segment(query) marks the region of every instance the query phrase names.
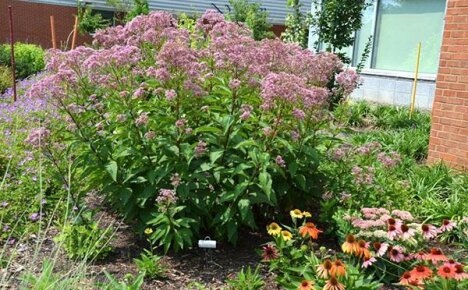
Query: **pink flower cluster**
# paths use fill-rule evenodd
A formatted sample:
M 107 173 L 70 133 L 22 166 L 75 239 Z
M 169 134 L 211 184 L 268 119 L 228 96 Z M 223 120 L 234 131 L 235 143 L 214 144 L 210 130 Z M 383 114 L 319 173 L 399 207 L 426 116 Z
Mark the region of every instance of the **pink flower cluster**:
M 453 222 L 448 220 L 443 220 L 440 228 L 430 224 L 420 224 L 414 222 L 414 218 L 409 212 L 400 210 L 394 210 L 390 213 L 386 208 L 363 208 L 361 211 L 362 217 L 350 217 L 351 223 L 355 228 L 366 231 L 372 231 L 371 235 L 382 237 L 385 237 L 389 240 L 401 240 L 405 241 L 416 238 L 418 236 L 428 240 L 435 238 L 442 232 L 451 230 L 457 225 Z

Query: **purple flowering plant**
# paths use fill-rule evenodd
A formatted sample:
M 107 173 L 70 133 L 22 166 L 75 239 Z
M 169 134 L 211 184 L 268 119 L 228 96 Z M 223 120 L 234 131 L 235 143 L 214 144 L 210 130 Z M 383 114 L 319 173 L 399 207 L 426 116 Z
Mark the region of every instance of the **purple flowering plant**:
M 49 51 L 46 76 L 29 90 L 30 95 L 48 95 L 68 120 L 62 131 L 71 141 L 71 151 L 77 155 L 76 164 L 84 168 L 83 173 L 92 188 L 100 188 L 116 210 L 130 220 L 136 222 L 141 233 L 150 224 L 157 224 L 163 219 L 167 220 L 166 226 L 157 226 L 151 237 L 155 242 L 180 248 L 190 245 L 200 232 L 207 232 L 218 239 L 236 242 L 239 229 L 243 227 L 255 228 L 257 217 L 271 214 L 277 208 L 313 202 L 318 167 L 322 153 L 319 144 L 333 142 L 323 130 L 327 122 L 329 102 L 344 92 L 349 93 L 352 89 L 350 71 L 334 80 L 343 70 L 343 65 L 336 55 L 329 53 L 316 54 L 292 44 L 286 44 L 277 39 L 255 41 L 245 26 L 227 21 L 218 12 L 207 11 L 190 30 L 178 26 L 177 20 L 166 12 L 153 12 L 145 16 L 138 16 L 124 26 L 117 26 L 95 32 L 93 47 L 80 47 L 69 52 Z M 162 203 L 177 210 L 160 211 Z M 161 203 L 163 199 L 172 202 Z

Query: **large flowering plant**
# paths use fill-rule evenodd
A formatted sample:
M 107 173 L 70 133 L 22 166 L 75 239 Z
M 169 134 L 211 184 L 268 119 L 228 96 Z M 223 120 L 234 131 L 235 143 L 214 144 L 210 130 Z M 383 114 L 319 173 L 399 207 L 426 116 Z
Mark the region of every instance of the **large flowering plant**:
M 351 223 L 353 229 L 346 237 L 342 247 L 343 252 L 354 256 L 359 260 L 363 268 L 374 268 L 382 278 L 388 281 L 398 281 L 402 285 L 418 288 L 443 289 L 465 289 L 468 275 L 464 270 L 464 265 L 446 256 L 438 246 L 440 236 L 456 228 L 456 223 L 449 220 L 443 220 L 440 226 L 424 223 L 418 223 L 409 212 L 400 210 L 390 211 L 384 208 L 363 208 L 360 215 L 344 217 Z
M 0 95 L 0 244 L 5 242 L 13 244 L 25 235 L 35 232 L 43 219 L 50 213 L 57 209 L 56 207 L 64 193 L 63 184 L 66 173 L 59 169 L 67 168 L 62 157 L 65 149 L 47 127 L 53 127 L 60 116 L 48 102 L 46 98 L 29 98 L 23 94 L 34 83 L 37 76 L 17 83 L 18 97 L 17 102 L 12 102 L 13 92 L 9 89 Z
M 316 241 L 322 232 L 310 219 L 312 215 L 308 212 L 295 209 L 290 212 L 292 222 L 292 226 L 280 225 L 274 222 L 267 226 L 267 232 L 274 238 L 273 242 L 268 243 L 262 247 L 262 254 L 263 262 L 268 264 L 269 270 L 277 274 L 277 282 L 286 289 L 297 289 L 304 290 L 319 289 L 332 290 L 355 289 L 379 289 L 380 283 L 372 281 L 372 275 L 368 275 L 347 261 L 342 259 L 347 257 L 329 250 L 324 247 L 319 247 Z
M 299 200 L 303 203 L 313 199 L 317 169 L 322 151 L 318 149 L 331 142 L 320 129 L 326 120 L 324 110 L 333 95 L 350 93 L 358 81 L 354 72 L 345 70 L 337 56 L 328 53 L 318 54 L 278 40 L 255 41 L 247 28 L 224 20 L 223 15 L 208 10 L 198 21 L 193 32 L 178 27 L 177 21 L 170 14 L 159 12 L 137 17 L 124 26 L 118 26 L 96 32 L 93 47 L 81 47 L 69 52 L 51 51 L 48 61 L 48 75 L 31 89 L 30 95 L 49 95 L 67 116 L 69 122 L 65 125 L 72 142 L 72 150 L 78 157 L 77 165 L 85 168 L 84 173 L 92 182 L 91 186 L 101 188 L 113 205 L 130 220 L 137 221 L 141 232 L 148 222 L 159 226 L 162 219 L 168 222 L 155 228 L 153 239 L 164 244 L 171 243 L 182 247 L 191 243 L 192 237 L 201 231 L 235 243 L 240 226 L 256 227 L 255 216 L 268 214 L 276 206 L 287 207 Z M 161 201 L 169 196 L 177 197 L 170 199 L 174 210 L 160 210 Z M 173 221 L 181 221 L 176 227 Z
M 329 159 L 321 164 L 320 171 L 327 176 L 338 176 L 341 178 L 327 180 L 325 187 L 325 192 L 322 196 L 322 208 L 321 217 L 323 221 L 330 221 L 338 208 L 357 211 L 365 206 L 378 207 L 382 206 L 387 207 L 392 207 L 396 205 L 403 206 L 408 205 L 409 199 L 408 182 L 405 182 L 402 174 L 404 166 L 404 162 L 398 153 L 385 151 L 378 142 L 372 142 L 361 145 L 353 145 L 348 143 L 344 143 L 328 151 Z

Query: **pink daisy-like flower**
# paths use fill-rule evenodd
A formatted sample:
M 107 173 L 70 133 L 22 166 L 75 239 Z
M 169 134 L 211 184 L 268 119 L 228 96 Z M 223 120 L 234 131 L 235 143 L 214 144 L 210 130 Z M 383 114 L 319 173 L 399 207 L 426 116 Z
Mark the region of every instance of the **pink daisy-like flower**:
M 390 246 L 386 243 L 374 242 L 373 245 L 375 251 L 377 256 L 384 256 L 386 253 L 389 247 Z
M 405 257 L 403 253 L 401 248 L 397 246 L 398 247 L 393 247 L 389 252 L 388 254 L 391 261 L 398 263 L 399 263 L 405 260 Z
M 405 224 L 402 224 L 401 227 L 401 237 L 403 240 L 407 240 L 411 238 L 415 235 L 415 230 L 411 228 Z
M 387 237 L 391 240 L 393 240 L 401 234 L 401 232 L 397 227 L 393 225 L 389 225 L 388 228 L 387 233 Z
M 429 240 L 429 239 L 433 238 L 437 236 L 438 230 L 435 226 L 428 224 L 423 224 L 421 227 L 422 233 L 424 238 Z
M 362 268 L 367 268 L 377 261 L 374 257 L 369 257 L 371 258 L 365 258 L 363 264 L 362 263 Z
M 421 251 L 419 251 L 419 252 L 412 255 L 413 258 L 419 260 L 425 260 L 427 254 L 425 252 Z
M 451 231 L 456 225 L 455 223 L 449 220 L 445 219 L 444 219 L 440 228 L 439 229 L 440 232 Z

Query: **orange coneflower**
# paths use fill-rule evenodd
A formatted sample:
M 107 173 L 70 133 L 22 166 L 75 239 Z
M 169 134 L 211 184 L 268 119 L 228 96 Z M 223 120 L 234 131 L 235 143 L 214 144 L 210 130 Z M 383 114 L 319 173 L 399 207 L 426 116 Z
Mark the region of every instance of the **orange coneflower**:
M 354 236 L 351 234 L 350 234 L 346 236 L 346 239 L 342 246 L 342 249 L 344 253 L 352 254 L 357 253 L 358 249 L 358 245 L 356 241 Z
M 467 274 L 464 270 L 464 266 L 462 264 L 458 264 L 454 266 L 455 270 L 455 279 L 458 281 L 466 279 L 468 279 L 468 272 Z
M 421 265 L 420 265 L 416 267 L 410 272 L 413 277 L 420 279 L 424 279 L 428 278 L 432 276 L 432 270 L 425 266 Z
M 322 232 L 322 231 L 317 229 L 315 225 L 316 224 L 310 223 L 312 222 L 307 222 L 305 225 L 300 228 L 299 232 L 302 236 L 303 237 L 309 236 L 313 239 L 317 239 L 318 238 L 318 234 Z
M 326 290 L 343 290 L 345 289 L 344 285 L 339 282 L 333 275 L 327 282 L 323 289 Z
M 331 273 L 331 270 L 333 265 L 330 259 L 326 259 L 322 264 L 318 265 L 317 273 L 318 277 L 322 278 L 323 279 L 327 279 Z
M 405 286 L 415 286 L 419 288 L 423 287 L 423 283 L 418 279 L 414 277 L 413 276 L 410 272 L 404 272 L 400 279 L 400 284 Z M 413 287 L 412 288 L 409 289 L 413 289 Z
M 346 266 L 341 260 L 337 259 L 332 263 L 332 267 L 330 271 L 333 277 L 334 276 L 338 276 L 338 277 L 347 275 L 346 274 Z
M 456 272 L 454 267 L 448 266 L 447 265 L 439 267 L 437 274 L 441 277 L 445 279 L 452 279 L 456 278 Z
M 427 260 L 431 260 L 434 264 L 438 262 L 439 261 L 447 261 L 448 259 L 442 252 L 441 250 L 436 248 L 432 248 L 429 254 L 426 255 L 425 259 Z
M 313 281 L 308 280 L 304 280 L 299 284 L 298 289 L 299 290 L 311 290 L 315 289 Z
M 356 254 L 356 256 L 361 257 L 365 257 L 363 258 L 369 259 L 371 255 L 370 251 L 368 249 L 368 243 L 367 243 L 363 240 L 359 240 L 358 243 L 358 251 Z

